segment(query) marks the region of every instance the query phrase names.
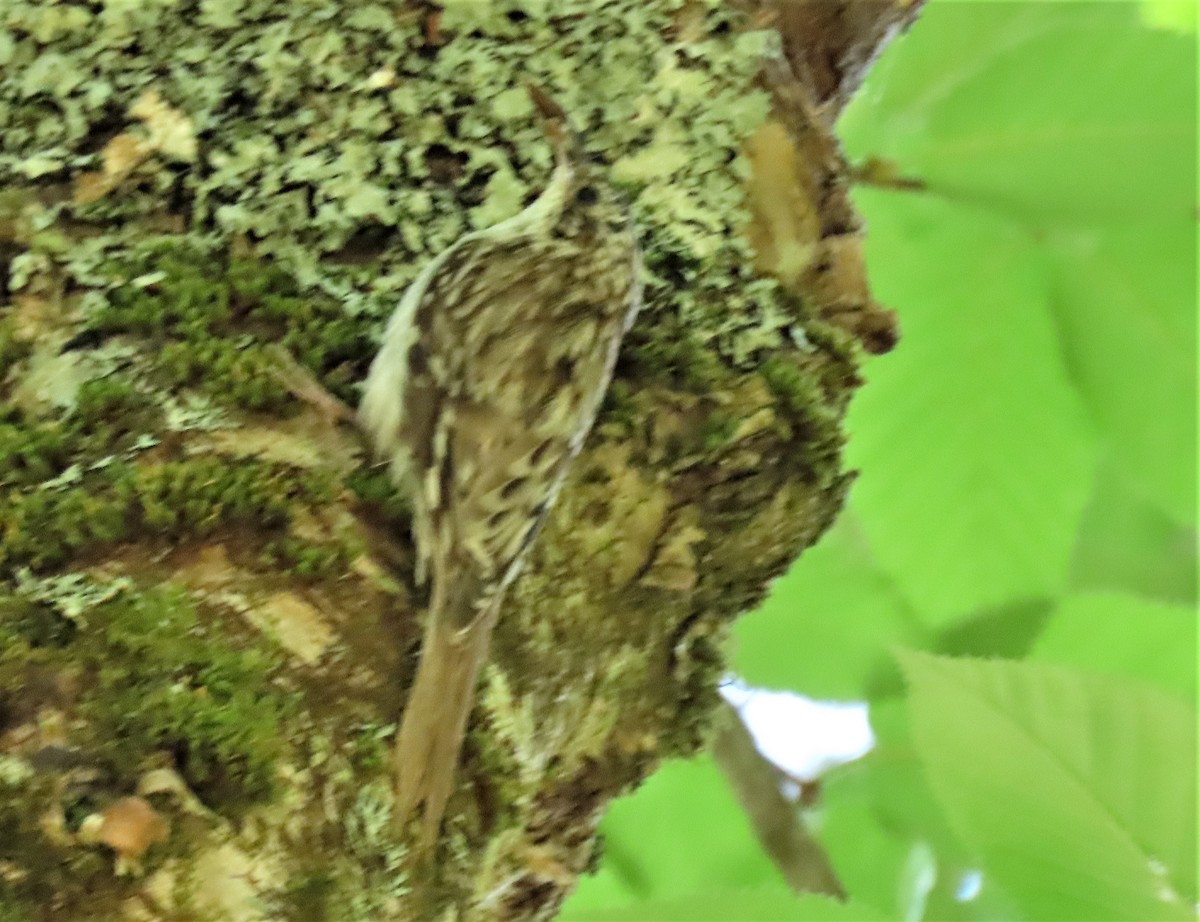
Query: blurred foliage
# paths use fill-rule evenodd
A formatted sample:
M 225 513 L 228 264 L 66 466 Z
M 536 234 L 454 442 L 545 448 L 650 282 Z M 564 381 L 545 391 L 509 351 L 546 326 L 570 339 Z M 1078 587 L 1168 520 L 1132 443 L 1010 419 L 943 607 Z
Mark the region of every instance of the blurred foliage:
M 706 766 L 669 766 L 607 818 L 605 862 L 564 910 L 567 919 L 1193 919 L 1196 902 L 1196 127 L 1196 9 L 1181 3 L 954 3 L 934 0 L 910 33 L 890 46 L 839 127 L 853 159 L 877 158 L 920 189 L 861 188 L 856 199 L 869 224 L 868 257 L 875 294 L 900 312 L 905 339 L 896 351 L 867 365 L 868 382 L 851 411 L 850 461 L 862 471 L 842 521 L 781 580 L 761 610 L 740 623 L 738 667 L 748 682 L 821 698 L 869 701 L 877 742 L 872 754 L 827 776 L 819 805 L 807 814 L 851 896 L 850 906 L 787 898 L 716 775 Z

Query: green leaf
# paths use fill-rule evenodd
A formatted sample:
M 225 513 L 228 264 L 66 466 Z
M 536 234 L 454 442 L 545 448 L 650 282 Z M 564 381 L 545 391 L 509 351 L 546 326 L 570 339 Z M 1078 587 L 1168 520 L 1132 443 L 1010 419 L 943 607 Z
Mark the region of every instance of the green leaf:
M 639 902 L 625 907 L 603 910 L 563 911 L 562 922 L 688 922 L 752 922 L 758 920 L 773 922 L 872 922 L 886 918 L 873 909 L 855 901 L 844 903 L 816 896 L 795 897 L 774 893 L 764 894 L 748 891 L 743 893 L 715 892 L 664 901 Z
M 858 197 L 873 221 L 867 252 L 878 296 L 902 309 L 904 341 L 895 352 L 868 365 L 869 381 L 851 408 L 850 462 L 863 471 L 850 496 L 876 557 L 927 622 L 936 624 L 1013 599 L 1055 595 L 1064 587 L 1078 522 L 1090 489 L 1096 445 L 1062 364 L 1046 301 L 1045 276 L 1033 241 L 1008 222 L 982 212 L 936 201 L 863 190 Z
M 1195 48 L 1190 36 L 1141 27 L 1135 3 L 951 3 L 931 6 L 874 73 L 869 86 L 847 111 L 839 126 L 848 148 L 855 155 L 893 159 L 902 174 L 921 178 L 936 195 L 987 205 L 1003 213 L 1034 224 L 1123 220 L 1139 216 L 1173 214 L 1186 219 L 1195 199 Z
M 889 648 L 898 643 L 912 644 L 920 629 L 917 620 L 885 576 L 878 569 L 853 518 L 845 514 L 817 545 L 807 550 L 785 576 L 776 582 L 762 608 L 736 623 L 736 672 L 752 686 L 794 689 L 811 697 L 847 700 L 863 699 L 895 672 Z M 781 643 L 779 638 L 796 638 L 796 642 Z
M 920 918 L 921 912 L 911 915 L 904 910 L 922 905 L 925 893 L 905 871 L 921 840 L 906 829 L 897 829 L 882 815 L 873 799 L 872 785 L 879 770 L 888 771 L 887 754 L 872 753 L 859 762 L 836 771 L 823 786 L 818 836 L 846 890 L 857 898 L 878 906 L 900 918 Z
M 1034 649 L 1034 656 L 1040 660 L 1134 678 L 1161 687 L 1190 701 L 1195 700 L 1197 691 L 1197 626 L 1194 606 L 1166 604 L 1115 593 L 1083 593 L 1065 598 L 1052 617 Z
M 701 892 L 751 890 L 789 893 L 779 873 L 764 854 L 724 779 L 707 756 L 690 762 L 672 761 L 663 765 L 636 793 L 615 803 L 602 824 L 605 874 L 598 878 L 584 879 L 566 906 L 574 912 L 591 911 L 612 906 L 615 900 L 666 900 Z
M 1175 206 L 1172 219 L 1093 231 L 1058 231 L 1048 238 L 1055 251 L 1055 284 L 1053 304 L 1069 369 L 1093 415 L 1114 447 L 1115 456 L 1137 489 L 1178 522 L 1194 526 L 1196 519 L 1197 369 L 1195 289 L 1197 245 L 1194 216 L 1186 213 L 1183 201 L 1194 201 L 1194 193 Z
M 1196 34 L 1197 30 L 1198 7 L 1190 0 L 1140 0 L 1142 20 L 1146 25 L 1156 28 L 1169 30 L 1184 34 Z
M 1176 523 L 1155 505 L 1134 490 L 1132 479 L 1105 462 L 1101 467 L 1092 499 L 1084 514 L 1072 563 L 1071 586 L 1078 591 L 1106 590 L 1192 606 L 1197 598 L 1197 534 L 1194 528 Z
M 1072 377 L 1099 426 L 1139 489 L 1179 522 L 1196 521 L 1196 331 L 1195 43 L 1191 35 L 1143 26 L 1138 5 L 1102 3 L 933 5 L 875 72 L 840 124 L 849 150 L 889 160 L 897 173 L 922 182 L 927 193 L 967 211 L 981 206 L 1024 227 L 1048 259 L 1048 298 Z M 908 322 L 911 303 L 891 297 Z
M 1041 665 L 951 659 L 909 652 L 900 659 L 910 683 L 914 738 L 931 785 L 954 825 L 984 858 L 984 875 L 992 875 L 1032 918 L 1064 920 L 1127 919 L 1192 919 L 1196 888 L 1196 716 L 1185 704 L 1152 688 Z
M 1051 613 L 1052 602 L 1041 599 L 1016 601 L 980 612 L 949 627 L 938 636 L 935 651 L 942 654 L 998 657 L 1018 659 L 1026 656 L 1043 629 Z
M 981 891 L 967 904 L 955 898 L 964 873 L 980 866 L 980 862 L 951 829 L 922 772 L 909 731 L 906 712 L 899 701 L 891 700 L 871 705 L 871 723 L 877 738 L 876 748 L 864 758 L 833 771 L 823 779 L 820 807 L 815 826 L 839 877 L 848 892 L 901 918 L 1016 920 L 1023 917 L 991 878 L 984 878 Z

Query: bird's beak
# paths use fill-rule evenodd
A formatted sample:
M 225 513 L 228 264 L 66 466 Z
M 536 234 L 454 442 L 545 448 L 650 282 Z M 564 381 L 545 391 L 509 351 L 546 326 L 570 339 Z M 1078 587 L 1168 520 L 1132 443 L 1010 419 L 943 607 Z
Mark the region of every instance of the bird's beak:
M 543 128 L 557 156 L 568 159 L 572 149 L 578 146 L 575 132 L 571 127 L 565 110 L 540 85 L 527 81 L 525 88 L 543 122 Z
M 531 100 L 543 118 L 548 122 L 557 122 L 565 124 L 567 120 L 566 112 L 540 85 L 528 81 L 525 86 Z

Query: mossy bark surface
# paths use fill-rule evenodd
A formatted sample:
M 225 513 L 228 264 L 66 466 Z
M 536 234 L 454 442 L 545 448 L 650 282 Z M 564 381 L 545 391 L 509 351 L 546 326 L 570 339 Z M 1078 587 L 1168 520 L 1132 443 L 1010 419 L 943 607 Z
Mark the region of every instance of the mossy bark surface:
M 851 477 L 841 466 L 842 424 L 862 350 L 888 338 L 888 320 L 868 299 L 842 161 L 819 106 L 760 77 L 779 40 L 763 11 L 689 0 L 407 3 L 7 2 L 0 23 L 0 796 L 0 919 L 218 919 L 549 918 L 596 855 L 595 829 L 607 803 L 668 759 L 703 747 L 727 660 L 726 631 L 836 516 Z M 465 231 L 513 214 L 545 181 L 551 161 L 520 83 L 531 78 L 553 91 L 630 197 L 647 259 L 646 299 L 596 428 L 506 605 L 484 676 L 434 873 L 412 874 L 404 839 L 391 832 L 386 752 L 415 667 L 424 593 L 414 579 L 405 503 L 354 440 L 293 399 L 280 378 L 279 345 L 351 404 L 387 315 L 424 262 Z

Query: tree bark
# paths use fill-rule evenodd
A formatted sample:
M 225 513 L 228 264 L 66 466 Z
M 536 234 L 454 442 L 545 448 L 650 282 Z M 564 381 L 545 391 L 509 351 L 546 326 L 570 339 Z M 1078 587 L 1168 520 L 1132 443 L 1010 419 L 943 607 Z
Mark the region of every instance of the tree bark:
M 0 919 L 300 919 L 549 918 L 596 859 L 596 826 L 607 804 L 670 758 L 704 746 L 726 664 L 726 631 L 835 517 L 852 476 L 841 467 L 842 421 L 863 349 L 882 352 L 895 341 L 894 319 L 871 301 L 833 120 L 882 42 L 919 3 L 713 4 L 699 2 L 413 3 L 71 5 L 10 0 L 0 26 L 0 276 L 0 703 Z M 290 397 L 271 347 L 280 343 L 332 390 L 352 403 L 383 321 L 423 262 L 466 229 L 510 215 L 546 178 L 550 159 L 519 85 L 532 77 L 556 94 L 629 195 L 647 256 L 646 306 L 627 342 L 601 418 L 500 617 L 433 872 L 414 876 L 389 825 L 388 747 L 414 670 L 423 608 L 403 503 L 354 439 Z

